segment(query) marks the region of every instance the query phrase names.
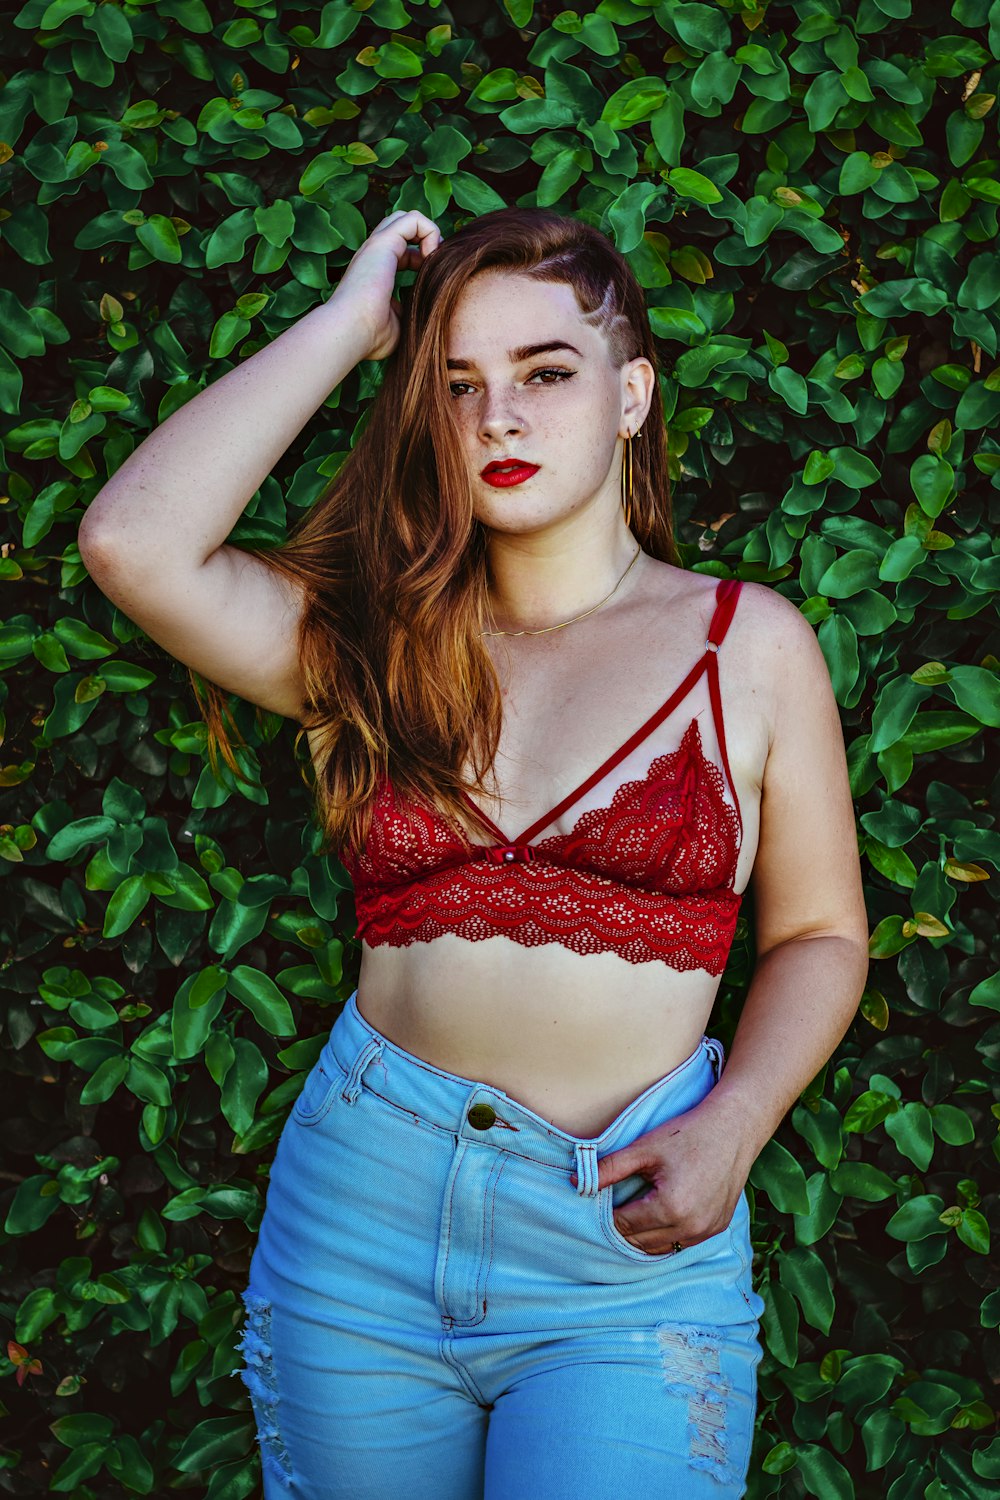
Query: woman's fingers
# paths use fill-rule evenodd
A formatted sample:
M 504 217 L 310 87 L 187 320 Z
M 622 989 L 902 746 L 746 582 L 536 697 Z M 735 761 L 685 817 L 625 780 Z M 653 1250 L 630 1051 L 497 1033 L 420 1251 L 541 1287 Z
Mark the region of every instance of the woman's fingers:
M 441 232 L 436 223 L 416 210 L 396 210 L 382 221 L 378 229 L 387 229 L 400 236 L 405 247 L 399 255 L 401 264 L 405 263 L 409 269 L 418 264 L 440 244 Z M 412 249 L 415 241 L 418 247 Z

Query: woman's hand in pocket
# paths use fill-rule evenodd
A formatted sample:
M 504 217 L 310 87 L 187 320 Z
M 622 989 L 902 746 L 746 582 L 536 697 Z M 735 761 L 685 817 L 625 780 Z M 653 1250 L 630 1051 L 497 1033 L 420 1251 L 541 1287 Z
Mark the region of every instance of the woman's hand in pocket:
M 598 1162 L 598 1190 L 638 1172 L 653 1184 L 649 1191 L 615 1210 L 614 1223 L 619 1232 L 637 1248 L 651 1255 L 668 1254 L 677 1242 L 685 1249 L 724 1231 L 731 1222 L 754 1160 L 732 1114 L 709 1096 L 695 1107 L 642 1135 L 633 1142 L 601 1157 Z M 577 1177 L 572 1173 L 570 1180 L 575 1187 Z

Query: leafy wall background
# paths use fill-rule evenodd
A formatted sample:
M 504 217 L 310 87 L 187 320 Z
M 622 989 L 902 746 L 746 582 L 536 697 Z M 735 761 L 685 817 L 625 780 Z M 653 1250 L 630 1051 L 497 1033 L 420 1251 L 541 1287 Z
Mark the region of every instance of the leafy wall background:
M 448 229 L 501 203 L 554 204 L 605 228 L 637 269 L 661 346 L 677 525 L 686 566 L 766 582 L 796 602 L 817 630 L 843 714 L 871 922 L 872 973 L 855 1025 L 754 1165 L 755 1281 L 767 1301 L 750 1495 L 987 1500 L 1000 1477 L 996 1166 L 1000 1063 L 995 729 L 1000 722 L 995 620 L 1000 416 L 997 104 L 1000 2 L 899 0 L 695 3 L 606 0 L 577 12 L 526 0 L 332 0 L 328 3 L 35 0 L 7 11 L 0 39 L 0 467 L 10 532 L 0 551 L 4 821 L 1 826 L 4 1117 L 0 1239 L 3 1403 L 12 1420 L 0 1451 L 0 1488 L 99 1497 L 192 1489 L 212 1500 L 240 1500 L 260 1484 L 248 1396 L 233 1374 L 247 1269 L 277 1133 L 358 972 L 350 889 L 340 865 L 321 856 L 289 723 L 232 699 L 250 785 L 213 770 L 187 672 L 145 637 L 90 583 L 75 541 L 86 504 L 152 427 L 323 299 L 370 228 L 393 207 L 419 207 Z M 363 364 L 328 399 L 250 502 L 231 542 L 277 542 L 348 452 L 378 375 Z M 749 897 L 710 1028 L 728 1045 L 753 965 Z

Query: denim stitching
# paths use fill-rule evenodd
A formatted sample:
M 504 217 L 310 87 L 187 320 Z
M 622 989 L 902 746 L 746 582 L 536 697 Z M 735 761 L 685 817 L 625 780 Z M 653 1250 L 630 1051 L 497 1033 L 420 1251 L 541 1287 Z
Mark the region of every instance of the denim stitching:
M 254 1414 L 262 1467 L 285 1489 L 290 1488 L 292 1479 L 291 1462 L 282 1438 L 278 1418 L 278 1383 L 273 1364 L 271 1325 L 272 1305 L 268 1299 L 247 1289 L 240 1295 L 246 1309 L 246 1317 L 239 1342 L 234 1347 L 242 1351 L 245 1364 L 231 1373 L 238 1375 L 248 1389 Z
M 447 1207 L 447 1227 L 445 1233 L 445 1240 L 441 1274 L 441 1284 L 443 1292 L 447 1287 L 447 1276 L 451 1245 L 451 1227 L 453 1220 L 453 1214 L 454 1198 L 458 1175 L 458 1168 L 452 1178 Z M 451 1326 L 457 1321 L 452 1314 L 447 1314 Z
M 318 1106 L 311 1112 L 303 1112 L 301 1105 L 302 1094 L 305 1090 L 306 1084 L 292 1105 L 292 1116 L 298 1124 L 308 1127 L 316 1125 L 328 1114 L 333 1103 L 336 1089 L 342 1082 L 345 1075 L 330 1072 L 324 1063 L 321 1070 L 328 1077 L 328 1087 Z
M 380 1099 L 384 1104 L 398 1113 L 407 1115 L 417 1124 L 440 1134 L 455 1135 L 455 1126 L 442 1125 L 417 1114 L 413 1109 L 400 1104 L 381 1093 L 366 1082 L 364 1086 L 365 1090 Z M 546 1171 L 552 1171 L 564 1176 L 575 1169 L 573 1161 L 564 1166 L 543 1161 L 529 1152 L 518 1151 L 514 1145 L 503 1142 L 502 1149 Z M 649 1103 L 647 1095 L 661 1085 L 670 1074 L 652 1084 L 636 1099 L 631 1102 L 612 1123 L 621 1126 L 638 1110 Z M 601 1137 L 586 1138 L 572 1136 L 549 1125 L 548 1132 L 550 1137 L 566 1143 L 568 1151 L 574 1152 L 578 1144 L 592 1144 Z M 680 1072 L 703 1054 L 705 1049 L 701 1048 L 681 1065 Z M 409 1061 L 407 1054 L 400 1054 L 405 1061 Z M 494 1146 L 501 1144 L 493 1141 Z
M 481 1235 L 480 1250 L 475 1291 L 476 1299 L 476 1312 L 471 1318 L 464 1320 L 467 1324 L 480 1322 L 485 1315 L 485 1311 L 482 1307 L 482 1294 L 492 1262 L 493 1245 L 492 1240 L 492 1224 L 488 1222 L 485 1210 L 481 1217 Z M 501 1158 L 499 1152 L 492 1165 L 484 1194 L 484 1209 L 491 1203 L 491 1190 L 495 1182 L 496 1171 Z
M 741 1237 L 736 1233 L 735 1222 L 735 1210 L 729 1225 L 730 1241 L 738 1256 L 741 1269 L 737 1281 L 737 1286 L 740 1293 L 750 1310 L 754 1311 L 752 1304 L 743 1287 L 742 1282 L 748 1278 L 752 1289 L 752 1264 L 747 1259 Z
M 487 1186 L 487 1192 L 489 1196 L 489 1245 L 485 1268 L 477 1287 L 477 1299 L 482 1308 L 481 1316 L 486 1317 L 486 1301 L 485 1292 L 493 1262 L 495 1242 L 495 1208 L 497 1189 L 500 1177 L 506 1164 L 506 1160 L 502 1154 L 499 1154 Z
M 368 1033 L 370 1038 L 382 1044 L 382 1050 L 394 1053 L 406 1064 L 411 1067 L 416 1066 L 435 1077 L 443 1079 L 450 1083 L 458 1082 L 470 1086 L 482 1086 L 481 1081 L 469 1079 L 443 1071 L 395 1045 L 371 1029 L 358 1012 L 354 1012 L 357 1019 Z M 613 1124 L 619 1124 L 627 1120 L 630 1115 L 648 1101 L 646 1096 L 668 1080 L 672 1081 L 711 1051 L 705 1045 L 715 1039 L 704 1037 L 697 1048 L 675 1068 L 655 1081 L 624 1109 Z M 575 1137 L 545 1123 L 541 1116 L 515 1101 L 510 1101 L 531 1115 L 533 1124 L 537 1121 L 546 1127 L 550 1136 L 573 1145 L 586 1138 Z M 453 1128 L 428 1121 L 435 1128 L 454 1134 Z M 402 1108 L 389 1099 L 384 1100 L 395 1108 Z

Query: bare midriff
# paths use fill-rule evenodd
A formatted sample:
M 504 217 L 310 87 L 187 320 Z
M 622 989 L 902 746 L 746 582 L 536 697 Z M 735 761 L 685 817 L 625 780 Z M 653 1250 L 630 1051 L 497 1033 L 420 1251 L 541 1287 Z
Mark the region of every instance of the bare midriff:
M 578 1136 L 596 1136 L 642 1091 L 696 1050 L 711 1013 L 719 979 L 700 969 L 678 973 L 657 962 L 634 966 L 611 953 L 578 955 L 555 943 L 527 949 L 501 936 L 473 942 L 445 934 L 429 943 L 404 948 L 364 947 L 356 1005 L 365 1019 L 392 1042 L 439 1068 L 498 1088 L 561 1129 Z
M 356 1004 L 362 1016 L 391 1042 L 438 1068 L 500 1089 L 560 1129 L 577 1136 L 596 1136 L 643 1090 L 688 1058 L 697 1048 L 709 1022 L 721 978 L 704 969 L 676 970 L 666 962 L 631 963 L 613 952 L 578 954 L 555 942 L 526 947 L 500 935 L 474 941 L 446 934 L 410 946 L 363 945 Z M 600 762 L 602 748 L 613 748 L 616 727 L 640 722 L 643 716 L 630 700 L 655 705 L 660 684 L 679 680 L 703 647 L 705 630 L 693 618 L 682 641 L 641 657 L 623 686 L 620 663 L 630 649 L 627 637 L 618 642 L 617 664 L 608 662 L 605 683 L 599 659 L 560 662 L 563 681 L 580 670 L 579 714 L 575 714 L 582 771 Z M 766 718 L 754 696 L 753 677 L 731 658 L 723 683 L 729 756 L 744 825 L 733 889 L 742 893 L 751 875 L 758 843 L 762 779 L 768 741 Z M 541 660 L 534 699 L 526 689 L 520 704 L 506 703 L 513 720 L 535 726 L 536 744 L 516 747 L 527 763 L 544 764 L 551 744 L 558 743 L 560 705 L 549 711 Z M 532 812 L 526 805 L 508 814 L 511 826 L 528 826 Z M 557 802 L 558 790 L 543 787 L 534 793 L 541 809 Z M 624 618 L 623 628 L 640 640 L 646 621 Z M 714 587 L 714 579 L 694 579 L 695 584 Z

